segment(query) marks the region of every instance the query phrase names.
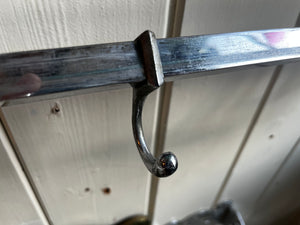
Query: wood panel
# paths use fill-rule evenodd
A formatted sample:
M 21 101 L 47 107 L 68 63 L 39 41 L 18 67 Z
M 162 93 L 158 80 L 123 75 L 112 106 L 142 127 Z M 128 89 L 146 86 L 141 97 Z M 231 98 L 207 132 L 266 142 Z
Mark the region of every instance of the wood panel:
M 0 125 L 0 194 L 0 212 L 1 224 L 12 225 L 18 225 L 22 224 L 27 225 L 46 225 L 48 224 L 40 208 L 35 207 L 37 203 L 35 198 L 30 191 L 28 182 L 27 182 L 22 170 L 11 146 L 9 141 L 1 124 Z
M 165 151 L 172 151 L 178 156 L 179 164 L 178 172 L 173 176 L 159 182 L 154 218 L 155 224 L 163 224 L 168 221 L 179 219 L 199 209 L 207 209 L 212 205 L 238 150 L 268 82 L 275 68 L 260 68 L 252 70 L 224 74 L 216 76 L 174 82 L 166 136 Z M 293 27 L 298 14 L 299 2 L 295 1 L 271 1 L 255 1 L 224 1 L 206 0 L 202 1 L 188 0 L 186 2 L 181 35 L 191 35 L 261 29 L 285 27 Z M 234 182 L 235 190 L 242 187 L 241 183 Z
M 87 94 L 23 104 L 9 104 L 2 108 L 7 124 L 16 143 L 17 148 L 27 167 L 30 175 L 54 225 L 110 224 L 129 215 L 147 213 L 150 184 L 150 175 L 144 166 L 138 154 L 133 138 L 131 128 L 131 102 L 132 94 L 129 88 Z M 160 1 L 156 0 L 146 1 L 131 0 L 127 1 L 74 1 L 42 1 L 38 0 L 22 1 L 17 1 L 0 2 L 0 27 L 2 31 L 0 51 L 5 52 L 109 42 L 133 40 L 142 32 L 147 29 L 154 31 L 157 37 L 164 37 L 166 33 L 169 1 Z M 144 123 L 147 143 L 151 146 L 152 142 L 152 134 L 155 123 L 156 102 L 157 94 L 153 92 L 145 104 Z M 60 112 L 52 111 L 57 106 Z
M 133 40 L 141 33 L 147 29 L 151 30 L 159 37 L 164 37 L 166 32 L 169 1 L 163 1 L 156 0 L 144 1 L 130 0 L 126 1 L 118 0 L 114 1 L 102 0 L 91 0 L 87 1 L 73 0 L 30 0 L 26 1 L 20 0 L 14 0 L 12 1 L 0 1 L 0 53 L 9 52 L 61 47 L 104 43 L 122 41 Z
M 269 99 L 247 144 L 239 161 L 234 170 L 228 185 L 223 194 L 222 199 L 232 199 L 237 203 L 239 208 L 246 219 L 246 223 L 252 225 L 269 224 L 291 213 L 296 209 L 300 207 L 299 196 L 299 175 L 298 171 L 299 165 L 299 136 L 300 130 L 298 125 L 300 108 L 299 106 L 300 98 L 300 93 L 299 89 L 300 79 L 299 75 L 300 64 L 291 64 L 284 67 L 273 90 Z
M 133 140 L 130 121 L 131 115 L 131 89 L 123 89 L 98 93 L 32 103 L 24 105 L 17 105 L 3 108 L 4 114 L 20 152 L 28 168 L 32 178 L 54 224 L 109 224 L 132 214 L 146 214 L 149 188 L 149 173 L 145 168 L 138 154 Z M 147 103 L 144 115 L 147 141 L 151 144 L 151 132 L 154 112 L 153 107 L 156 95 L 152 95 Z M 52 111 L 54 107 L 59 107 L 59 112 Z

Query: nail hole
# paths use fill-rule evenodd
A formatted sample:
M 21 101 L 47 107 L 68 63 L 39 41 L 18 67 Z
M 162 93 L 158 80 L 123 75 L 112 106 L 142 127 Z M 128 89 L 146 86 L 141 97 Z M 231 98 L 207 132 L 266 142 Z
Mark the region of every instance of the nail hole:
M 111 189 L 108 187 L 106 187 L 102 189 L 102 192 L 107 195 L 111 193 Z
M 269 139 L 273 139 L 274 137 L 274 135 L 272 133 L 270 136 L 269 134 Z
M 88 188 L 87 186 L 84 190 L 85 192 L 89 192 L 90 190 L 89 186 Z
M 52 109 L 52 113 L 56 114 L 60 112 L 60 109 L 58 104 L 56 103 L 54 107 Z

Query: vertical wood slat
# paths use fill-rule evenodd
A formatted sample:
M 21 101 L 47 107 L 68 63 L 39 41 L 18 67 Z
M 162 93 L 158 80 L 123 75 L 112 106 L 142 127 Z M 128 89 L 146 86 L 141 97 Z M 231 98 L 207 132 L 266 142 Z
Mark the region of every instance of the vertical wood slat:
M 155 157 L 159 157 L 163 152 L 164 147 L 167 124 L 169 113 L 170 105 L 170 101 L 172 94 L 172 90 L 173 82 L 166 82 L 159 90 L 158 108 L 157 117 L 157 126 L 155 130 L 154 146 L 154 153 Z M 176 37 L 180 36 L 181 28 L 183 17 L 185 2 L 185 0 L 170 0 L 169 11 L 167 36 L 168 37 Z M 152 176 L 151 179 L 151 187 L 149 199 L 149 204 L 148 215 L 150 220 L 152 221 L 154 215 L 156 198 L 158 186 L 159 178 Z
M 168 123 L 165 151 L 169 150 L 175 153 L 179 160 L 179 165 L 178 170 L 174 175 L 169 178 L 159 181 L 157 200 L 155 211 L 156 224 L 162 224 L 172 219 L 180 219 L 199 209 L 206 209 L 210 207 L 215 197 L 235 154 L 247 126 L 264 89 L 269 77 L 269 68 L 260 69 L 260 74 L 253 74 L 251 70 L 244 72 L 242 76 L 239 72 L 206 78 L 197 80 L 193 79 L 174 83 Z
M 0 1 L 0 53 L 62 47 L 95 44 L 113 42 L 134 40 L 138 35 L 147 29 L 153 30 L 157 37 L 166 37 L 168 11 L 169 1 L 162 2 L 157 0 L 144 1 L 130 0 L 125 2 L 121 0 L 112 1 L 102 0 L 79 1 L 77 0 L 30 0 L 28 1 L 18 0 L 12 1 Z
M 62 98 L 47 100 L 23 104 L 9 104 L 3 107 L 4 116 L 20 155 L 25 163 L 32 181 L 42 200 L 53 224 L 110 224 L 132 214 L 147 214 L 150 183 L 150 175 L 144 166 L 137 152 L 132 135 L 131 126 L 131 89 L 121 89 Z M 147 29 L 153 30 L 158 38 L 166 35 L 169 1 L 119 1 L 45 1 L 33 0 L 24 2 L 16 0 L 10 3 L 1 2 L 0 27 L 3 33 L 0 52 L 6 52 L 110 42 L 133 40 L 142 32 Z M 148 97 L 144 110 L 144 127 L 147 141 L 151 149 L 153 128 L 156 120 L 155 115 L 156 111 L 157 93 L 153 93 Z M 58 113 L 51 109 L 57 105 L 60 109 Z M 6 17 L 2 13 L 5 7 Z
M 131 107 L 131 89 L 118 90 L 44 101 L 27 104 L 4 107 L 3 111 L 18 148 L 44 204 L 54 224 L 87 224 L 91 223 L 110 224 L 129 215 L 146 213 L 149 187 L 149 173 L 145 168 L 138 154 L 132 137 L 130 121 Z M 154 112 L 153 107 L 156 96 L 152 95 L 146 104 L 144 113 L 146 133 L 146 140 L 151 141 L 151 130 Z M 59 113 L 53 113 L 51 109 L 57 105 L 60 109 Z M 111 191 L 104 191 L 108 187 Z
M 223 194 L 222 199 L 233 199 L 237 204 L 241 211 L 244 215 L 247 223 L 256 225 L 265 224 L 269 224 L 291 213 L 295 210 L 300 207 L 299 200 L 299 191 L 300 185 L 298 181 L 300 178 L 297 171 L 299 163 L 299 147 L 298 143 L 299 135 L 299 114 L 300 110 L 299 106 L 300 96 L 299 88 L 300 80 L 298 75 L 300 64 L 292 64 L 284 66 L 276 84 L 267 103 L 249 140 L 239 161 L 234 170 L 231 178 Z
M 118 90 L 45 101 L 8 107 L 4 107 L 3 111 L 17 145 L 41 197 L 54 224 L 80 224 L 93 223 L 108 224 L 132 214 L 146 213 L 149 174 L 139 157 L 133 141 L 130 123 L 131 106 L 130 89 Z M 152 95 L 147 103 L 144 116 L 147 140 L 151 141 L 151 134 L 150 130 L 154 112 L 151 108 L 154 104 L 156 95 Z M 57 105 L 61 112 L 53 113 L 51 109 Z M 111 188 L 111 193 L 107 194 L 102 191 L 106 188 Z
M 164 180 L 160 180 L 159 184 L 154 218 L 155 224 L 162 224 L 173 219 L 179 219 L 199 209 L 207 209 L 212 205 L 215 198 L 237 151 L 261 97 L 273 72 L 273 68 L 262 68 L 253 70 L 223 74 L 219 76 L 174 82 L 166 139 L 165 151 L 173 151 L 179 158 L 179 167 L 174 176 Z M 190 0 L 186 2 L 181 36 L 211 33 L 232 32 L 236 31 L 285 27 L 292 27 L 298 13 L 299 3 L 295 1 L 272 1 L 272 8 L 268 2 L 260 1 L 197 1 Z M 235 187 L 240 188 L 239 184 L 235 182 Z
M 31 225 L 48 225 L 47 220 L 42 210 L 39 205 L 22 169 L 6 134 L 4 129 L 0 122 L 0 194 L 0 212 L 1 224 L 12 225 L 26 224 Z

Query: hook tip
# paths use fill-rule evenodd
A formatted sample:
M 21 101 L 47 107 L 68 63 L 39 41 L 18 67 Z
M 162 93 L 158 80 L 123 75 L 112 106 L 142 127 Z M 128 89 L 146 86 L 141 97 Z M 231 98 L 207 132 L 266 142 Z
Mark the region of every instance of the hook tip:
M 158 168 L 156 175 L 157 175 L 160 177 L 166 177 L 171 175 L 176 171 L 178 167 L 178 163 L 177 158 L 173 153 L 169 152 L 165 152 L 161 154 L 157 162 L 159 170 Z

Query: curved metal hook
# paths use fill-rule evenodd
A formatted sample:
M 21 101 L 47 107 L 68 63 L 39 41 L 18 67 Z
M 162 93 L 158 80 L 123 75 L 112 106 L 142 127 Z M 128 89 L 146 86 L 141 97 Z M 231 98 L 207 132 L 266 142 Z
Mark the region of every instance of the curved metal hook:
M 142 159 L 145 165 L 150 172 L 155 175 L 159 177 L 165 177 L 170 175 L 174 173 L 178 166 L 177 158 L 174 154 L 170 152 L 166 152 L 160 155 L 159 159 L 155 159 L 150 152 L 147 147 L 144 136 L 142 124 L 142 113 L 144 102 L 147 96 L 151 91 L 147 90 L 147 88 L 143 87 L 133 88 L 133 103 L 132 124 L 133 132 L 136 144 Z
M 155 159 L 149 150 L 146 144 L 143 131 L 142 122 L 142 114 L 144 102 L 146 98 L 150 93 L 163 84 L 164 81 L 161 62 L 158 49 L 155 37 L 152 31 L 144 31 L 136 40 L 137 49 L 142 56 L 143 60 L 145 73 L 146 77 L 146 82 L 139 83 L 133 85 L 133 95 L 132 118 L 132 125 L 135 141 L 141 157 L 145 165 L 150 172 L 155 175 L 159 177 L 166 177 L 172 174 L 177 170 L 178 164 L 176 156 L 170 152 L 166 152 L 160 155 L 159 159 Z

